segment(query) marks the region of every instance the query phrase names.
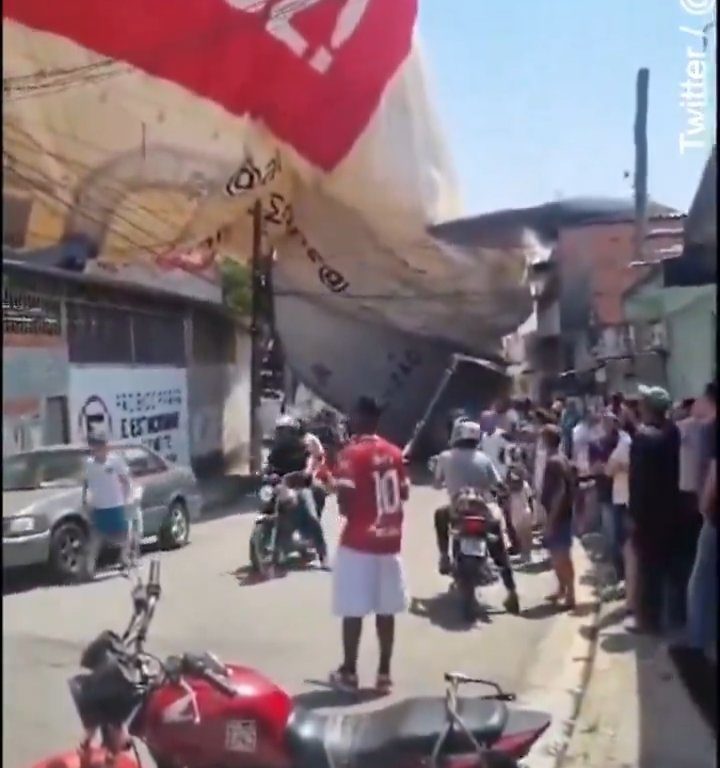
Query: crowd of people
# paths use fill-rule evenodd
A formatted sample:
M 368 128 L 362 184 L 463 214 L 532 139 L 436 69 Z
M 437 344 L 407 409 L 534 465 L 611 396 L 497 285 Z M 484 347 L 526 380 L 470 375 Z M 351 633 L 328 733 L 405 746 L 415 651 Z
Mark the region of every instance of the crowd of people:
M 499 452 L 490 437 L 501 428 L 506 442 L 531 444 L 533 449 L 526 454 L 526 468 L 540 516 L 545 515 L 545 543 L 550 552 L 559 583 L 558 595 L 573 596 L 573 571 L 569 553 L 573 533 L 582 538 L 599 532 L 615 595 L 624 596 L 629 628 L 640 633 L 666 634 L 676 641 L 673 653 L 682 656 L 702 656 L 714 647 L 717 617 L 716 383 L 709 383 L 699 397 L 674 404 L 664 388 L 639 386 L 637 396 L 614 395 L 600 404 L 589 405 L 578 398 L 558 398 L 549 409 L 535 408 L 530 402 L 501 404 L 483 416 L 491 455 Z

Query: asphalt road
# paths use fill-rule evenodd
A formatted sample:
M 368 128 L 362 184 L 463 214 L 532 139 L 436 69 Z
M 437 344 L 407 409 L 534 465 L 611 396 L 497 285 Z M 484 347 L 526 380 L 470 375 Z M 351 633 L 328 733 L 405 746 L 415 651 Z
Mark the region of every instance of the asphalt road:
M 163 592 L 147 647 L 159 655 L 207 649 L 223 658 L 256 667 L 303 700 L 306 705 L 320 707 L 339 704 L 336 696 L 321 683 L 340 660 L 339 626 L 330 614 L 330 574 L 319 571 L 292 572 L 282 579 L 251 585 L 234 572 L 247 563 L 247 544 L 252 514 L 225 514 L 202 522 L 193 527 L 191 544 L 181 551 L 161 554 Z M 397 695 L 442 694 L 442 672 L 452 668 L 491 678 L 519 693 L 542 684 L 535 670 L 544 646 L 553 645 L 549 675 L 562 660 L 562 624 L 568 617 L 550 612 L 541 599 L 553 588 L 552 575 L 542 566 L 517 574 L 524 615 L 515 618 L 502 612 L 503 587 L 498 583 L 485 588 L 480 597 L 489 610 L 488 619 L 469 627 L 458 619 L 457 605 L 448 593 L 448 580 L 437 574 L 431 511 L 444 500 L 440 492 L 417 486 L 408 505 L 404 556 L 413 603 L 410 613 L 399 622 L 394 671 Z M 3 596 L 3 766 L 21 768 L 54 751 L 75 746 L 80 732 L 65 681 L 76 671 L 81 648 L 103 628 L 123 629 L 130 612 L 129 582 L 112 573 L 89 585 L 66 587 L 21 586 Z M 368 625 L 363 642 L 360 674 L 369 685 L 374 677 L 376 645 Z M 337 538 L 338 524 L 333 502 L 326 509 L 324 524 L 332 548 Z

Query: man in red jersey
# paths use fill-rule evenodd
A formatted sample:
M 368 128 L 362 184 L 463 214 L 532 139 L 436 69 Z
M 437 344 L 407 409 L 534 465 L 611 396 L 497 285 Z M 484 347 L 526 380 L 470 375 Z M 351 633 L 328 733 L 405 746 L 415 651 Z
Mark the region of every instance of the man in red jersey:
M 391 689 L 390 667 L 394 641 L 395 615 L 407 609 L 407 596 L 400 555 L 402 534 L 403 502 L 408 499 L 409 486 L 403 462 L 402 451 L 376 434 L 381 409 L 373 398 L 360 397 L 353 418 L 353 440 L 339 455 L 335 478 L 340 512 L 346 519 L 333 569 L 333 612 L 343 620 L 344 662 L 331 676 L 331 682 L 339 688 L 352 690 L 358 687 L 357 662 L 363 617 L 375 613 L 380 652 L 376 689 L 385 694 Z

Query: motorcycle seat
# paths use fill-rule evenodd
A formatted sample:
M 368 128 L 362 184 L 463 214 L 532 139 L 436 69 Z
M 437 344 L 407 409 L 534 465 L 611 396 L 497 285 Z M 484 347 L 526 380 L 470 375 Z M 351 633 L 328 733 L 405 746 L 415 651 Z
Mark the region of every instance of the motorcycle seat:
M 289 747 L 297 768 L 331 768 L 339 764 L 346 768 L 375 768 L 397 764 L 415 758 L 426 758 L 430 756 L 446 723 L 445 702 L 442 697 L 409 699 L 372 711 L 358 713 L 322 714 L 297 708 L 292 714 L 287 729 Z M 476 698 L 458 699 L 458 714 L 481 746 L 489 746 L 499 739 L 507 724 L 508 712 L 505 703 Z M 472 752 L 472 746 L 460 729 L 455 727 L 446 740 L 442 751 L 442 755 L 454 755 Z

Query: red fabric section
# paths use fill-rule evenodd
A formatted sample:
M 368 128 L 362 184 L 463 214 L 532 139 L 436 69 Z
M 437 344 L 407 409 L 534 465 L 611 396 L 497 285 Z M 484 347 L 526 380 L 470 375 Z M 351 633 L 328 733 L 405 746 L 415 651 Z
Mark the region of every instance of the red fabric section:
M 253 0 L 237 0 L 5 0 L 2 16 L 36 29 L 58 34 L 108 58 L 125 61 L 152 75 L 169 80 L 215 102 L 237 116 L 247 114 L 263 120 L 275 135 L 287 142 L 311 162 L 329 171 L 347 154 L 375 111 L 386 85 L 410 51 L 418 0 Z M 276 14 L 275 29 L 288 22 L 306 44 L 304 52 L 296 52 L 268 31 L 271 14 Z M 333 51 L 331 42 L 342 12 L 356 11 L 360 18 L 349 37 Z M 310 62 L 322 46 L 332 54 L 332 62 L 323 74 L 312 67 Z

